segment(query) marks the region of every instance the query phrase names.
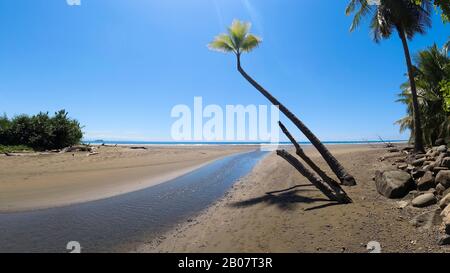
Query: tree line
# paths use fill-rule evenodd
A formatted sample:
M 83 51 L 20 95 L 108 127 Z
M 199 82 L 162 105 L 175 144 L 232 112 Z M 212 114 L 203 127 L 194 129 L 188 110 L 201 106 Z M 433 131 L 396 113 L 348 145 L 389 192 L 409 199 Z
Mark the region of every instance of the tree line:
M 68 117 L 68 113 L 64 110 L 60 110 L 51 116 L 47 113 L 41 112 L 35 115 L 26 115 L 24 114 L 9 118 L 4 114 L 0 119 L 0 145 L 11 146 L 25 145 L 36 150 L 46 150 L 59 149 L 77 144 L 79 144 L 83 136 L 82 128 L 77 120 Z

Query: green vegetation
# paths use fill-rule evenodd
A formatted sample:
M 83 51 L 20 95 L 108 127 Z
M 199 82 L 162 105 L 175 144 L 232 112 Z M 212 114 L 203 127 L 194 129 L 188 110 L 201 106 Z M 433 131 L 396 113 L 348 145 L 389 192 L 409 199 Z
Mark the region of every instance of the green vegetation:
M 450 59 L 444 51 L 439 49 L 436 44 L 426 50 L 420 51 L 415 58 L 415 79 L 417 84 L 417 88 L 422 121 L 422 129 L 425 142 L 428 145 L 433 145 L 440 138 L 450 139 Z M 412 99 L 409 82 L 402 84 L 402 92 L 398 101 L 407 105 L 407 111 L 408 115 L 397 122 L 400 126 L 401 131 L 408 129 L 414 132 L 414 124 L 412 121 Z
M 436 8 L 440 8 L 442 12 L 441 17 L 442 15 L 442 20 L 445 22 L 450 22 L 450 1 L 446 0 L 434 0 L 433 3 Z M 422 2 L 425 0 L 412 0 L 414 3 L 418 5 L 422 5 Z
M 24 115 L 20 115 L 10 119 L 5 115 L 0 118 L 0 145 L 2 145 L 2 149 L 12 149 L 29 147 L 38 150 L 42 150 L 59 149 L 79 143 L 83 135 L 79 122 L 68 117 L 68 113 L 64 110 L 60 110 L 52 117 L 47 113 L 41 113 L 32 116 Z
M 414 124 L 414 140 L 415 152 L 424 152 L 424 142 L 422 130 L 422 121 L 416 84 L 414 74 L 414 68 L 412 62 L 408 44 L 408 40 L 412 40 L 416 34 L 424 34 L 431 25 L 431 14 L 434 1 L 428 0 L 414 1 L 408 0 L 380 0 L 379 5 L 373 5 L 367 0 L 351 0 L 346 10 L 346 15 L 355 14 L 351 28 L 352 32 L 360 23 L 362 18 L 366 16 L 371 16 L 371 22 L 370 27 L 373 34 L 374 41 L 378 43 L 383 39 L 388 39 L 396 31 L 402 42 L 407 67 L 412 104 L 412 121 Z
M 33 149 L 29 147 L 23 145 L 19 145 L 9 146 L 0 145 L 0 153 L 5 153 L 22 152 L 28 152 L 33 151 Z

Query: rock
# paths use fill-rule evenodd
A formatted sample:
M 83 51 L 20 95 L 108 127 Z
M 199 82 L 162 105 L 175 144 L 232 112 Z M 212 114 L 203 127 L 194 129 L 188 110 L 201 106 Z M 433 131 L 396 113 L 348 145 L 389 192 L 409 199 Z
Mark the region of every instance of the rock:
M 446 156 L 446 154 L 444 153 L 442 153 L 438 155 L 435 160 L 435 166 L 437 167 L 441 166 L 441 164 L 443 160 Z
M 429 164 L 431 165 L 427 165 L 422 168 L 424 172 L 425 171 L 426 172 L 433 171 L 433 167 L 434 169 L 433 165 Z
M 450 169 L 443 167 L 434 167 L 433 169 L 433 173 L 436 175 L 441 171 L 446 171 Z
M 429 206 L 437 203 L 437 200 L 433 193 L 426 193 L 419 196 L 412 200 L 412 205 L 415 207 L 420 207 L 420 208 Z
M 447 217 L 450 213 L 450 205 L 447 205 L 442 211 L 440 214 L 441 217 L 443 218 Z
M 443 227 L 445 231 L 446 234 L 450 234 L 450 215 L 447 215 L 447 216 L 443 218 Z
M 431 188 L 435 187 L 435 183 L 433 173 L 430 171 L 426 172 L 425 173 L 419 180 L 418 179 L 417 186 L 418 190 L 423 191 L 429 190 Z
M 440 146 L 445 145 L 447 144 L 444 138 L 440 138 L 436 140 L 435 143 L 436 146 Z
M 415 169 L 415 167 L 409 164 L 408 165 L 406 169 L 407 172 L 410 173 Z
M 437 152 L 442 153 L 446 152 L 447 150 L 447 146 L 445 145 L 441 145 L 437 147 L 436 150 Z
M 410 189 L 414 187 L 414 183 L 410 176 L 407 172 L 403 171 L 386 171 L 382 172 L 377 170 L 375 177 L 375 181 L 376 187 L 378 192 L 384 196 L 390 198 L 399 198 L 403 197 L 408 193 Z
M 419 159 L 426 158 L 426 154 L 421 153 L 419 154 L 414 155 L 415 160 L 416 159 Z
M 439 205 L 440 208 L 443 209 L 449 205 L 450 203 L 450 193 L 446 195 L 440 200 Z
M 444 235 L 440 237 L 438 241 L 438 245 L 442 246 L 445 245 L 449 245 L 450 243 L 450 235 Z
M 443 158 L 440 164 L 440 167 L 443 167 L 450 168 L 450 157 L 446 157 L 444 158 Z
M 438 185 L 437 183 L 436 190 L 437 194 L 441 195 L 441 194 L 445 195 L 443 194 L 446 190 L 446 188 L 439 183 Z
M 414 160 L 411 164 L 414 166 L 419 167 L 417 166 L 422 166 L 426 160 L 426 158 L 424 157 L 419 159 Z
M 445 188 L 442 192 L 442 196 L 447 196 L 445 195 L 450 194 L 450 188 L 446 189 Z
M 446 189 L 450 187 L 450 170 L 442 170 L 438 172 L 435 179 L 436 183 L 440 183 Z
M 400 164 L 396 167 L 401 170 L 407 170 L 405 169 L 409 166 L 406 164 Z
M 411 173 L 412 178 L 416 180 L 422 177 L 425 173 L 426 172 L 422 169 L 415 169 L 417 170 L 413 170 Z

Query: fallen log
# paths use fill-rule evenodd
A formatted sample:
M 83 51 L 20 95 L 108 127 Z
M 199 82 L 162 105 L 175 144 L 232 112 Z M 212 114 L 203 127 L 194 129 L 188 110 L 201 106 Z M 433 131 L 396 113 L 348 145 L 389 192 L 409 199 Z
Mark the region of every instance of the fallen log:
M 347 200 L 349 204 L 353 201 L 342 188 L 337 181 L 334 180 L 330 177 L 323 171 L 306 155 L 304 151 L 292 135 L 280 120 L 279 125 L 283 132 L 293 144 L 296 150 L 296 154 L 308 165 L 310 166 L 313 171 L 317 173 L 324 182 L 334 191 L 336 195 L 340 196 L 340 199 Z
M 323 180 L 307 169 L 300 161 L 290 154 L 285 150 L 277 150 L 277 154 L 284 159 L 294 167 L 301 174 L 305 177 L 328 198 L 333 201 L 336 201 L 340 203 L 350 203 L 351 200 L 346 199 L 339 195 L 334 194 L 330 187 L 322 181 Z

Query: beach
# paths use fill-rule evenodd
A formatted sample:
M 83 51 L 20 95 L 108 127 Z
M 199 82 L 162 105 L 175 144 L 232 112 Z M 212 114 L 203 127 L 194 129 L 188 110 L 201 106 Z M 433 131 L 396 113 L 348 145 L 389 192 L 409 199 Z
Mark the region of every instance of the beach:
M 135 146 L 97 146 L 97 154 L 90 155 L 86 152 L 36 154 L 38 153 L 8 157 L 4 155 L 0 155 L 0 212 L 14 212 L 56 207 L 85 202 L 101 199 L 146 188 L 173 179 L 203 166 L 225 156 L 257 149 L 256 146 L 235 145 L 225 146 L 182 146 L 145 146 L 144 148 Z
M 401 206 L 400 200 L 390 200 L 378 194 L 373 179 L 375 171 L 379 169 L 392 169 L 393 160 L 385 160 L 381 162 L 379 158 L 387 154 L 387 149 L 380 145 L 335 145 L 329 147 L 331 151 L 355 177 L 358 185 L 344 188 L 353 200 L 353 204 L 339 205 L 329 201 L 304 178 L 295 171 L 290 165 L 273 153 L 261 160 L 251 173 L 236 183 L 224 197 L 213 205 L 188 221 L 175 227 L 167 233 L 136 248 L 135 252 L 237 252 L 241 253 L 264 252 L 368 252 L 367 245 L 379 242 L 382 252 L 449 252 L 448 248 L 439 247 L 436 243 L 439 233 L 437 226 L 432 224 L 419 227 L 413 223 L 414 217 L 423 213 L 432 213 L 435 208 L 423 209 Z M 311 147 L 304 149 L 319 166 L 331 174 L 325 163 Z M 266 194 L 269 192 L 282 190 L 292 188 L 278 193 Z M 412 196 L 407 196 L 403 200 L 410 200 Z

